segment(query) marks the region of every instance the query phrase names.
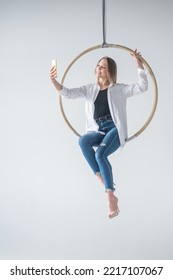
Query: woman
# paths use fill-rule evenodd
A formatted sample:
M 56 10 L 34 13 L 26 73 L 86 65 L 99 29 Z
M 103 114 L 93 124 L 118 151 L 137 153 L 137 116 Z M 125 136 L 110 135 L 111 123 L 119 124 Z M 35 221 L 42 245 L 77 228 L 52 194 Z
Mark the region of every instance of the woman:
M 118 204 L 118 199 L 114 194 L 115 189 L 114 187 L 112 169 L 110 162 L 108 160 L 108 156 L 125 145 L 127 137 L 126 99 L 131 96 L 142 93 L 147 90 L 148 84 L 144 68 L 140 58 L 140 53 L 136 50 L 130 55 L 132 55 L 137 64 L 138 76 L 138 82 L 132 85 L 120 84 L 116 83 L 117 71 L 117 67 L 115 61 L 109 57 L 104 57 L 100 59 L 96 67 L 95 72 L 97 83 L 93 84 L 89 84 L 78 88 L 69 89 L 61 85 L 55 78 L 57 73 L 55 67 L 52 67 L 50 71 L 50 78 L 57 91 L 64 97 L 73 99 L 76 98 L 85 98 L 86 102 L 86 133 L 80 137 L 79 142 L 83 154 L 94 173 L 105 187 L 108 201 L 108 217 L 112 218 L 118 215 L 119 211 Z

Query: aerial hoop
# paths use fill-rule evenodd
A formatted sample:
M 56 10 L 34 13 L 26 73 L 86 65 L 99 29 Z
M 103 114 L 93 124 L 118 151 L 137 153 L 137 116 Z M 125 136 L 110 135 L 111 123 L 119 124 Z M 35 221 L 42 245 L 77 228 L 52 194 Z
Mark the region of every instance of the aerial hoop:
M 128 142 L 132 140 L 141 134 L 147 127 L 150 123 L 155 113 L 157 105 L 158 99 L 158 89 L 156 79 L 154 74 L 151 68 L 147 62 L 140 56 L 139 57 L 139 58 L 142 62 L 148 71 L 150 75 L 153 82 L 154 88 L 154 101 L 151 112 L 147 120 L 141 128 L 134 134 L 127 139 L 126 138 L 126 142 Z M 102 48 L 115 48 L 127 51 L 128 52 L 133 53 L 135 52 L 131 49 L 127 47 L 120 45 L 114 44 L 110 44 L 104 43 L 106 44 L 98 45 L 94 46 L 87 49 L 82 52 L 76 57 L 72 60 L 72 61 L 68 66 L 64 73 L 62 78 L 61 83 L 63 86 L 66 77 L 69 71 L 76 61 L 86 54 L 94 50 Z M 59 103 L 61 112 L 64 119 L 69 128 L 73 131 L 73 133 L 79 137 L 81 136 L 77 131 L 70 123 L 64 111 L 61 94 L 60 96 L 59 94 Z

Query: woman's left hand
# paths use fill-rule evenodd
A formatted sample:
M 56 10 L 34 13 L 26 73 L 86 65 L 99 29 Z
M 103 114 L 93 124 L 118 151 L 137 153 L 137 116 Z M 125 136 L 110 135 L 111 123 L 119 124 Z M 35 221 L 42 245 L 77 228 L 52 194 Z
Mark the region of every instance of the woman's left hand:
M 141 57 L 141 53 L 136 50 L 138 49 L 135 49 L 135 51 L 130 53 L 131 55 L 135 60 L 137 64 L 137 67 L 143 69 L 144 69 L 143 64 L 140 58 Z

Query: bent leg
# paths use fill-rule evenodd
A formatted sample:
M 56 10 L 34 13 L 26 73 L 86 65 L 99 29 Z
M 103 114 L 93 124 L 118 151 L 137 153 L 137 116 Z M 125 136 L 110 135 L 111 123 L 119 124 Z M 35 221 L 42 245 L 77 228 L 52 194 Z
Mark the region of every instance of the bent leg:
M 97 163 L 99 167 L 100 172 L 104 182 L 105 187 L 107 191 L 110 190 L 114 191 L 115 190 L 113 186 L 113 179 L 112 168 L 110 163 L 108 159 L 108 156 L 114 152 L 119 148 L 120 144 L 118 132 L 116 127 L 115 127 L 109 131 L 103 139 L 98 148 L 95 155 Z
M 95 174 L 96 174 L 101 171 L 100 170 L 97 162 L 95 156 L 95 151 L 93 147 L 96 146 L 98 146 L 100 144 L 104 137 L 105 136 L 101 134 L 96 132 L 90 132 L 83 135 L 79 138 L 79 144 L 83 154 L 88 163 Z

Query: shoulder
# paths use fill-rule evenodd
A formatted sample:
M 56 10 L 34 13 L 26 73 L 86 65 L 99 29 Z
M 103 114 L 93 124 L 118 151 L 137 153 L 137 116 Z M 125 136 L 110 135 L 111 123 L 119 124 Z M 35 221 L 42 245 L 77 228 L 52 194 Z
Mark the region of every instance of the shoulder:
M 89 83 L 91 84 L 87 84 L 85 87 L 86 93 L 86 99 L 89 101 L 93 101 L 97 95 L 99 91 L 99 87 L 98 84 L 94 83 Z
M 121 90 L 121 91 L 127 86 L 129 85 L 122 83 L 117 83 L 110 86 L 110 88 L 111 91 L 117 91 Z
M 91 90 L 95 89 L 97 86 L 97 84 L 91 83 L 83 85 L 80 87 L 88 91 Z
M 98 88 L 98 85 L 95 83 L 90 83 L 86 85 L 87 88 L 92 90 L 93 89 Z
M 123 83 L 117 83 L 110 86 L 110 97 L 115 100 L 117 100 L 126 98 L 125 91 L 126 93 L 126 87 L 128 87 L 128 85 Z
M 99 86 L 95 83 L 92 83 L 85 85 L 85 88 L 88 93 L 92 93 L 99 90 Z

